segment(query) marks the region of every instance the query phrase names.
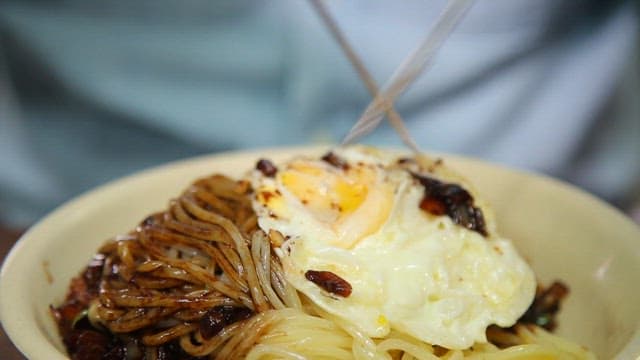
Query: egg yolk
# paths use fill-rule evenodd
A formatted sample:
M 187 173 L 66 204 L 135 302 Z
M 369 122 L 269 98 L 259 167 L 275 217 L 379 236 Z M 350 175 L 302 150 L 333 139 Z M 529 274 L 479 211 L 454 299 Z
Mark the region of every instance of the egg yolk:
M 391 186 L 382 182 L 374 167 L 356 166 L 346 170 L 305 161 L 297 161 L 290 164 L 287 169 L 278 173 L 278 180 L 289 192 L 295 196 L 298 200 L 314 218 L 332 229 L 336 236 L 328 242 L 344 248 L 350 248 L 361 239 L 376 232 L 384 223 L 389 215 L 393 203 Z

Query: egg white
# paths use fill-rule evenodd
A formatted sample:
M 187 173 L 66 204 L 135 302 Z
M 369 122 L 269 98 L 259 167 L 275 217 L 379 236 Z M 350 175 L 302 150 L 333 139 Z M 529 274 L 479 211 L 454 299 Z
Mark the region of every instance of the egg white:
M 485 331 L 488 325 L 512 326 L 532 302 L 535 290 L 535 279 L 532 271 L 519 255 L 509 240 L 501 238 L 493 230 L 488 237 L 456 224 L 448 216 L 434 216 L 418 208 L 425 189 L 406 170 L 397 165 L 396 159 L 382 151 L 364 147 L 350 147 L 335 152 L 349 164 L 349 169 L 342 169 L 319 159 L 297 158 L 279 166 L 279 173 L 274 177 L 269 177 L 256 170 L 249 175 L 255 194 L 253 204 L 261 229 L 278 231 L 287 239 L 276 251 L 281 259 L 287 280 L 297 289 L 323 309 L 346 320 L 371 337 L 385 337 L 392 328 L 433 344 L 452 349 L 465 349 L 477 342 L 486 342 Z M 352 292 L 347 298 L 332 294 L 305 278 L 307 270 L 329 271 L 345 279 L 352 287 Z

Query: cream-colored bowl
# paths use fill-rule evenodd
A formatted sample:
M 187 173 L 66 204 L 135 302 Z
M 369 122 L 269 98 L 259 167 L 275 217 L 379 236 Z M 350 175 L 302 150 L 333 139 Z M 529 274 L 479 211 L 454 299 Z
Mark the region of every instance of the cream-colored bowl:
M 588 194 L 552 179 L 507 169 L 475 160 L 447 156 L 445 161 L 470 179 L 495 210 L 501 232 L 512 239 L 521 252 L 530 262 L 541 281 L 546 283 L 559 278 L 571 287 L 571 294 L 561 311 L 559 333 L 592 349 L 601 358 L 633 359 L 640 354 L 640 228 L 619 212 Z M 101 243 L 114 235 L 127 232 L 152 211 L 164 209 L 169 199 L 177 195 L 196 178 L 216 172 L 238 177 L 252 167 L 260 156 L 279 160 L 301 153 L 319 153 L 327 149 L 306 147 L 219 154 L 170 164 L 121 179 L 83 195 L 59 208 L 30 229 L 14 247 L 5 262 L 0 275 L 0 316 L 6 332 L 21 352 L 30 359 L 66 359 L 66 354 L 49 311 L 49 304 L 57 304 L 63 300 L 70 279 L 80 271 Z

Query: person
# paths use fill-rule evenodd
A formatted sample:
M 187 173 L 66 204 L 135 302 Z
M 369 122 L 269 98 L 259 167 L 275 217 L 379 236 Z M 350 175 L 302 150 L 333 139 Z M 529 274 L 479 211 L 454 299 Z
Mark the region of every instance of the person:
M 157 164 L 194 155 L 225 150 L 340 141 L 370 101 L 370 96 L 336 43 L 307 2 L 199 1 L 17 1 L 5 0 L 0 5 L 0 223 L 26 227 L 64 201 L 103 182 Z M 426 150 L 465 154 L 566 179 L 619 206 L 628 206 L 637 192 L 640 175 L 640 111 L 638 107 L 638 14 L 633 1 L 553 0 L 478 0 L 437 54 L 434 65 L 396 103 L 416 141 Z M 377 81 L 383 83 L 409 52 L 421 41 L 446 2 L 441 0 L 390 2 L 353 1 L 327 2 L 329 9 Z M 363 140 L 370 143 L 399 145 L 400 139 L 387 124 Z

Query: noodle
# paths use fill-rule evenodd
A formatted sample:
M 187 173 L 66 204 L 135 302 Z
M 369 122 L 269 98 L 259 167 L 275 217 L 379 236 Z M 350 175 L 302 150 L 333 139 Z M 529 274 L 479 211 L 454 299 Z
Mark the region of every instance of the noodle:
M 428 344 L 396 331 L 382 339 L 370 338 L 353 325 L 320 309 L 295 290 L 286 280 L 281 263 L 272 250 L 272 243 L 283 243 L 282 235 L 275 233 L 266 234 L 258 228 L 248 195 L 251 190 L 247 184 L 216 175 L 198 180 L 177 199 L 170 202 L 168 210 L 148 217 L 133 232 L 106 242 L 83 275 L 73 280 L 67 301 L 53 311 L 68 349 L 77 358 L 91 346 L 106 354 L 115 354 L 113 358 L 176 359 L 190 358 L 233 359 L 245 357 L 250 360 L 267 359 L 400 359 L 404 360 L 473 359 L 593 358 L 585 349 L 536 327 L 516 326 L 513 330 L 491 327 L 487 332 L 490 343 L 477 345 L 467 350 L 449 350 Z M 108 339 L 86 344 L 78 340 L 88 333 Z M 85 325 L 81 320 L 83 309 L 87 309 Z

